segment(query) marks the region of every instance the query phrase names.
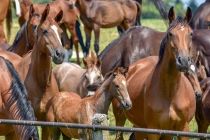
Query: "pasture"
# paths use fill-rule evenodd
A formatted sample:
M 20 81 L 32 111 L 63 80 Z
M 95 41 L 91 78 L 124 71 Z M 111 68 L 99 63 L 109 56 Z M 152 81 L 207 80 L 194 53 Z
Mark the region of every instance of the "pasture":
M 110 42 L 118 37 L 118 34 L 116 28 L 113 28 L 109 29 L 103 29 L 101 30 L 100 47 L 101 47 L 100 50 L 101 52 Z M 142 25 L 150 27 L 160 31 L 165 31 L 166 29 L 166 27 L 163 21 L 158 19 L 143 19 L 142 21 Z M 14 20 L 14 21 L 11 34 L 10 44 L 12 43 L 17 32 L 19 28 L 19 25 L 18 25 L 16 20 Z M 115 126 L 114 116 L 113 115 L 112 111 L 112 107 L 110 107 L 109 114 L 109 123 L 111 126 Z M 190 130 L 193 131 L 197 132 L 197 126 L 195 121 L 194 118 L 191 122 L 190 126 Z M 108 133 L 110 134 L 108 138 L 110 139 L 108 140 L 113 140 L 115 137 L 114 133 Z M 132 127 L 132 124 L 128 122 L 127 121 L 125 126 Z M 129 134 L 125 134 L 125 139 L 128 139 Z M 91 46 L 92 51 L 93 49 L 93 41 L 92 39 Z M 82 29 L 83 38 L 85 41 L 84 33 L 83 29 Z M 0 138 L 0 140 L 3 140 L 3 138 Z M 83 28 L 83 26 L 81 26 L 82 28 Z M 75 58 L 72 59 L 75 60 Z M 93 34 L 92 35 L 93 37 Z

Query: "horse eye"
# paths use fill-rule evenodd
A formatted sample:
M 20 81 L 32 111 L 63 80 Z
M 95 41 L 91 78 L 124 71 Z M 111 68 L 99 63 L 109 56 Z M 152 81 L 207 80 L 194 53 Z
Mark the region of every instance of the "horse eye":
M 44 29 L 43 34 L 47 34 L 48 32 L 49 31 L 45 30 Z
M 192 31 L 190 34 L 190 37 L 194 36 L 193 35 Z

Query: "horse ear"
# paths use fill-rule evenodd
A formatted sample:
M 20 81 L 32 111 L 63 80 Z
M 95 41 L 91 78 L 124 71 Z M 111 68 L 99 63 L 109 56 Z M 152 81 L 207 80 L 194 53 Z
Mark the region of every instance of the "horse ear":
M 96 65 L 98 69 L 99 68 L 101 67 L 101 61 L 98 57 Z
M 40 24 L 41 25 L 46 19 L 49 13 L 50 9 L 50 5 L 48 3 L 41 17 Z
M 171 24 L 174 19 L 175 21 L 175 15 L 174 8 L 173 5 L 170 9 L 168 14 L 169 24 Z
M 29 20 L 32 18 L 35 10 L 34 9 L 33 4 L 30 5 L 29 14 Z
M 58 23 L 60 23 L 63 17 L 63 10 L 60 10 L 60 11 L 55 18 L 55 21 Z
M 85 67 L 87 67 L 87 63 L 85 58 L 83 58 L 83 63 Z
M 188 7 L 186 12 L 185 19 L 188 23 L 191 19 L 192 15 L 192 11 L 190 7 Z

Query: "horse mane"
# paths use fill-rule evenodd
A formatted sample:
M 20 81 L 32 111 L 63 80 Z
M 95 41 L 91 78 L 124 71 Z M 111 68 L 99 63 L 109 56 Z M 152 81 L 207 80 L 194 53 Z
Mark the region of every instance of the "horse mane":
M 27 24 L 26 21 L 17 33 L 14 41 L 12 45 L 12 46 L 7 49 L 9 51 L 14 51 L 18 46 L 18 44 L 22 36 L 24 35 Z
M 187 21 L 183 18 L 179 16 L 175 19 L 177 20 L 175 20 L 170 24 L 168 29 L 166 33 L 161 42 L 160 47 L 159 55 L 159 59 L 158 63 L 159 63 L 162 61 L 164 54 L 166 46 L 167 48 L 168 39 L 168 35 L 169 31 L 170 31 L 179 25 L 183 26 L 187 26 L 187 25 L 189 26 Z
M 24 85 L 21 81 L 18 74 L 15 69 L 11 62 L 7 60 L 2 57 L 0 57 L 1 58 L 3 59 L 6 65 L 8 70 L 10 73 L 12 78 L 12 82 L 10 87 L 11 95 L 8 100 L 6 104 L 7 104 L 8 110 L 12 115 L 15 119 L 20 120 L 32 120 L 32 121 L 36 120 L 33 109 L 30 102 L 28 100 L 27 95 L 28 97 L 26 89 Z M 27 140 L 33 137 L 34 140 L 38 140 L 39 138 L 37 128 L 34 126 L 27 126 L 21 125 L 19 126 L 18 126 L 20 133 L 20 134 L 24 140 Z M 15 106 L 17 106 L 18 110 L 14 107 Z

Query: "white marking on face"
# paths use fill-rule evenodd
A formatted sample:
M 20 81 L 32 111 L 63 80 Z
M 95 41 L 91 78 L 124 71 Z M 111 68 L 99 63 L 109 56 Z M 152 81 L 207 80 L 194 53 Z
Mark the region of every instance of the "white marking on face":
M 190 68 L 194 73 L 195 71 L 195 66 L 193 65 L 191 65 Z
M 95 77 L 97 76 L 95 71 L 91 71 L 90 73 L 89 80 L 90 83 L 88 84 L 93 84 L 94 82 Z
M 54 25 L 52 25 L 51 28 L 55 33 L 57 37 L 58 41 L 59 39 L 60 45 L 61 43 L 62 45 L 61 40 L 58 33 L 58 28 Z
M 184 26 L 181 26 L 181 31 L 185 30 L 184 29 Z
M 122 83 L 125 87 L 126 85 L 126 81 L 124 80 L 122 80 Z
M 96 93 L 93 91 L 88 91 L 87 97 L 88 96 L 92 96 Z
M 13 0 L 15 1 L 16 9 L 16 14 L 19 18 L 21 15 L 21 10 L 19 0 Z

